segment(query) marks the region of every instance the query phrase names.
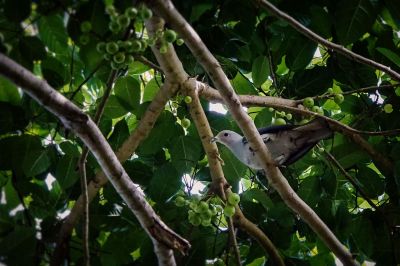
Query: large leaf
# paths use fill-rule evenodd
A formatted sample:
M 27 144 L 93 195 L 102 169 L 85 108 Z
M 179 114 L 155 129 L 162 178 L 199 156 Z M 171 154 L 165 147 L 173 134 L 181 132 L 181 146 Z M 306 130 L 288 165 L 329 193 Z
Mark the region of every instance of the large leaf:
M 180 173 L 191 173 L 191 168 L 195 166 L 200 158 L 201 152 L 201 143 L 196 139 L 192 137 L 186 136 L 181 136 L 175 140 L 171 147 L 169 151 L 171 155 L 171 159 L 172 163 L 179 172 Z
M 23 173 L 27 176 L 34 176 L 43 172 L 49 167 L 50 163 L 49 159 L 47 155 L 47 151 L 42 146 L 40 138 L 28 135 L 23 135 L 21 136 L 11 137 L 0 140 L 0 145 L 5 152 L 0 152 L 0 168 L 3 170 L 8 170 L 12 169 Z
M 259 56 L 253 61 L 252 70 L 252 76 L 253 82 L 255 87 L 259 87 L 268 79 L 269 71 L 270 73 L 268 58 L 265 56 Z
M 151 198 L 157 202 L 162 203 L 174 195 L 182 186 L 182 177 L 171 163 L 167 163 L 162 166 L 155 171 L 148 188 L 148 193 Z
M 74 185 L 77 180 L 79 180 L 78 165 L 78 158 L 67 155 L 61 158 L 58 163 L 55 176 L 58 182 L 63 189 L 67 189 L 73 185 Z
M 124 106 L 116 95 L 110 95 L 104 110 L 104 115 L 108 117 L 109 118 L 116 118 L 120 117 L 124 115 L 128 112 Z
M 220 149 L 220 154 L 223 161 L 224 162 L 223 169 L 225 176 L 225 177 L 231 186 L 232 185 L 235 190 L 238 184 L 239 180 L 244 177 L 245 174 L 248 167 L 241 162 L 233 155 L 231 151 L 224 147 Z
M 361 187 L 368 197 L 372 198 L 376 198 L 384 193 L 384 179 L 381 178 L 375 171 L 370 168 L 366 167 L 361 167 L 358 172 L 358 176 L 357 174 L 358 180 L 362 185 Z
M 317 48 L 317 44 L 309 39 L 299 35 L 296 39 L 291 39 L 291 47 L 288 51 L 286 57 L 286 63 L 287 67 L 293 71 L 301 70 L 307 67 L 314 55 Z
M 400 68 L 400 56 L 396 53 L 386 48 L 380 47 L 377 48 L 377 50 L 386 57 Z
M 30 227 L 15 226 L 14 230 L 1 239 L 0 244 L 0 256 L 3 262 L 7 263 L 7 265 L 29 265 L 34 259 L 35 252 L 36 246 L 35 229 Z M 24 249 L 24 254 L 22 257 L 20 253 Z
M 49 16 L 41 16 L 38 22 L 39 33 L 40 37 L 43 42 L 51 51 L 61 55 L 69 54 L 68 43 L 68 37 L 62 17 L 58 15 L 51 15 Z
M 238 94 L 254 94 L 254 95 L 258 93 L 256 89 L 254 87 L 252 83 L 239 72 L 238 72 L 234 79 L 230 81 L 233 87 Z
M 0 77 L 0 101 L 9 102 L 13 104 L 17 104 L 20 102 L 21 98 L 21 96 L 16 86 L 8 80 L 2 77 Z
M 364 35 L 372 25 L 376 18 L 378 9 L 377 6 L 376 1 L 368 0 L 342 0 L 337 4 L 337 8 L 336 12 L 335 17 L 341 19 L 336 19 L 335 27 L 341 44 L 346 45 L 352 43 L 357 40 Z
M 22 108 L 9 104 L 5 102 L 0 102 L 0 134 L 2 134 L 18 130 L 21 130 L 27 126 L 28 122 L 24 111 Z
M 135 79 L 132 77 L 128 76 L 126 77 L 122 77 L 117 80 L 114 86 L 114 92 L 118 99 L 125 108 L 129 111 L 136 111 L 139 106 L 140 100 L 140 83 Z

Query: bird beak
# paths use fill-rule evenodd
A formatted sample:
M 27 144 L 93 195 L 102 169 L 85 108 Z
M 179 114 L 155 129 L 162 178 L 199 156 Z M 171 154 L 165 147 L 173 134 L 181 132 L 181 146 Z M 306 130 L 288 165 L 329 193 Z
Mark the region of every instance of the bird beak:
M 210 139 L 210 143 L 214 143 L 218 141 L 218 138 L 217 137 L 213 137 Z

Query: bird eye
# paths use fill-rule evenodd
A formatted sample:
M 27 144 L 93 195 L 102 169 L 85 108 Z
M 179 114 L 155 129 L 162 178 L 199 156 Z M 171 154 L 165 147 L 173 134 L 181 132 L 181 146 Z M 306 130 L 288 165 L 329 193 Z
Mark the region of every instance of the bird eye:
M 225 138 L 226 137 L 229 136 L 229 133 L 224 133 Z

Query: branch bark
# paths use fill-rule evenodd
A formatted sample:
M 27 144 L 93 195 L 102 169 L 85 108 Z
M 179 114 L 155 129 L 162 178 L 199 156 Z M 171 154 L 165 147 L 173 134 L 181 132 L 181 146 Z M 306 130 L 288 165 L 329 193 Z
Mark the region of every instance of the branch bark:
M 212 131 L 200 102 L 198 92 L 199 94 L 199 84 L 202 84 L 193 79 L 189 79 L 184 85 L 185 93 L 192 97 L 192 103 L 189 105 L 191 116 L 194 121 L 200 137 L 203 147 L 206 152 L 212 180 L 212 184 L 210 190 L 214 191 L 224 200 L 226 200 L 225 192 L 230 193 L 229 185 L 224 176 L 219 157 L 218 149 L 216 144 L 210 142 L 211 137 L 213 136 Z M 235 209 L 235 214 L 232 219 L 235 225 L 247 233 L 259 243 L 269 255 L 274 265 L 284 265 L 283 259 L 280 255 L 278 250 L 264 232 L 261 230 L 253 223 L 244 216 L 240 208 L 237 205 Z
M 364 57 L 345 48 L 344 46 L 333 43 L 323 38 L 309 29 L 304 26 L 299 22 L 284 12 L 280 10 L 268 1 L 266 0 L 253 0 L 256 5 L 270 12 L 275 16 L 284 20 L 290 24 L 296 30 L 307 37 L 311 40 L 318 43 L 351 59 L 360 63 L 373 67 L 382 71 L 386 73 L 394 79 L 400 82 L 400 74 L 393 70 L 389 67 L 385 65 L 376 62 L 370 59 Z
M 186 44 L 196 58 L 206 71 L 219 91 L 228 109 L 254 150 L 259 160 L 263 163 L 263 167 L 269 179 L 270 183 L 278 192 L 287 205 L 294 211 L 300 215 L 311 227 L 325 243 L 345 265 L 358 265 L 353 259 L 351 253 L 340 242 L 332 232 L 308 205 L 303 202 L 293 190 L 277 167 L 275 167 L 271 156 L 263 142 L 251 118 L 243 111 L 242 106 L 228 79 L 222 70 L 221 66 L 204 44 L 199 36 L 175 8 L 171 1 L 163 0 L 151 0 L 146 3 L 157 13 L 184 39 Z
M 154 249 L 160 264 L 165 265 L 175 265 L 175 261 L 172 249 L 176 249 L 185 254 L 190 247 L 190 243 L 171 230 L 168 226 L 164 224 L 154 211 L 145 198 L 143 193 L 136 184 L 132 182 L 109 145 L 94 122 L 76 106 L 50 86 L 44 80 L 40 80 L 29 71 L 4 55 L 0 53 L 0 73 L 2 75 L 21 87 L 30 96 L 60 119 L 66 128 L 70 128 L 89 148 L 97 160 L 99 164 L 117 191 L 135 215 L 142 226 L 151 239 L 154 245 Z

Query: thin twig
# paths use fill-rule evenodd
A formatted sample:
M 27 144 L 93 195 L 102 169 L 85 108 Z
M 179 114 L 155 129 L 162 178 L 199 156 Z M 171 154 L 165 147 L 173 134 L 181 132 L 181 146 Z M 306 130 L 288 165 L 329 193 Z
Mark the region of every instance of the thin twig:
M 163 73 L 163 72 L 162 68 L 149 60 L 145 57 L 140 55 L 139 56 L 135 56 L 135 58 L 136 60 L 141 62 L 146 65 L 162 73 Z
M 253 0 L 257 5 L 265 9 L 277 17 L 282 19 L 289 23 L 296 30 L 307 37 L 311 40 L 325 46 L 330 49 L 335 51 L 353 60 L 361 63 L 367 65 L 371 66 L 382 71 L 386 73 L 394 79 L 400 82 L 400 74 L 393 70 L 389 67 L 355 53 L 345 48 L 344 46 L 333 43 L 323 38 L 309 29 L 304 26 L 299 22 L 295 19 L 286 13 L 280 10 L 268 1 L 266 0 Z
M 229 236 L 231 244 L 231 247 L 233 250 L 234 255 L 236 260 L 236 264 L 239 266 L 241 266 L 242 265 L 240 257 L 240 253 L 236 237 L 235 230 L 235 229 L 232 218 L 229 217 L 227 223 L 228 221 L 228 226 Z

